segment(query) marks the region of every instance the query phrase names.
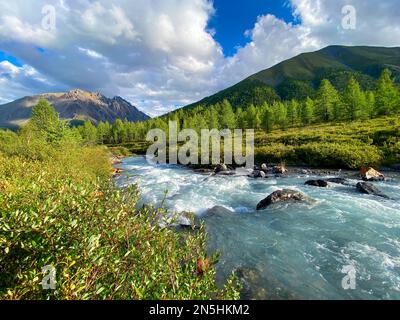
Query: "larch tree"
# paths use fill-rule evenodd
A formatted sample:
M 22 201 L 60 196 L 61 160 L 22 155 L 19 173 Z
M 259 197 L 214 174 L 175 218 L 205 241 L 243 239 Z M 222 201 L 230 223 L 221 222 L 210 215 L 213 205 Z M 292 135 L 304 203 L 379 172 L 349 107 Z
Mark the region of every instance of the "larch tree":
M 225 99 L 222 103 L 221 107 L 220 118 L 220 122 L 221 128 L 226 129 L 234 129 L 236 126 L 236 119 L 235 114 L 232 109 L 232 107 L 228 100 Z
M 335 107 L 338 107 L 339 103 L 339 96 L 337 90 L 333 86 L 329 80 L 323 79 L 317 93 L 317 97 L 315 107 L 315 114 L 318 120 L 322 122 L 326 122 L 334 120 L 335 111 Z
M 380 78 L 378 81 L 376 91 L 375 93 L 376 107 L 379 115 L 390 115 L 398 111 L 399 111 L 399 91 L 394 81 L 391 76 L 391 72 L 386 68 L 382 73 Z
M 287 127 L 287 121 L 288 123 L 287 114 L 287 109 L 284 103 L 277 101 L 273 103 L 273 108 L 275 123 L 279 125 L 282 130 L 285 130 Z
M 360 119 L 363 111 L 365 107 L 365 95 L 356 79 L 353 76 L 349 81 L 343 94 L 343 103 L 345 114 L 345 119 L 352 121 Z
M 287 117 L 289 122 L 291 126 L 294 126 L 298 118 L 299 107 L 299 103 L 294 99 L 293 99 L 287 103 Z
M 262 107 L 262 124 L 261 126 L 265 131 L 270 132 L 272 131 L 274 122 L 274 114 L 272 108 L 265 102 Z
M 301 120 L 304 125 L 308 125 L 312 123 L 314 118 L 314 101 L 309 97 L 307 97 L 307 98 L 303 104 L 302 106 L 301 113 Z

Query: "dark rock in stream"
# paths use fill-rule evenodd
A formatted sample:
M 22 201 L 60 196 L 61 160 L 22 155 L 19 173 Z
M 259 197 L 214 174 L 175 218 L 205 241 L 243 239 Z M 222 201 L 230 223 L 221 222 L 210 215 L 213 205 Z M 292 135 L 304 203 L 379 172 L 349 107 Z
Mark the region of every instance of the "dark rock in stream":
M 266 178 L 267 176 L 265 172 L 263 171 L 254 170 L 251 174 L 247 175 L 251 178 Z
M 230 169 L 226 164 L 219 164 L 215 167 L 214 171 L 215 175 L 229 176 L 234 175 L 235 175 L 235 171 Z
M 223 172 L 227 172 L 229 171 L 228 167 L 224 164 L 218 164 L 216 167 L 214 172 L 217 174 Z
M 371 183 L 365 182 L 359 182 L 356 187 L 359 191 L 365 194 L 374 195 L 380 197 L 382 197 L 386 199 L 390 199 L 388 196 L 383 193 L 376 187 Z
M 328 182 L 324 180 L 310 180 L 305 182 L 305 185 L 318 187 L 325 188 L 329 186 Z
M 348 184 L 348 182 L 345 178 L 329 178 L 324 180 L 327 182 L 338 184 L 342 184 L 344 185 Z
M 325 188 L 329 186 L 329 183 L 340 184 L 344 185 L 348 185 L 349 183 L 346 179 L 342 178 L 327 178 L 329 179 L 310 180 L 305 183 L 305 185 L 313 186 L 317 187 L 321 187 Z
M 210 174 L 214 173 L 214 170 L 206 168 L 200 168 L 199 169 L 195 169 L 193 170 L 197 173 L 204 174 Z
M 219 172 L 218 175 L 223 176 L 231 176 L 235 175 L 235 171 L 221 171 L 223 172 Z
M 260 202 L 257 206 L 257 211 L 266 209 L 268 207 L 276 203 L 285 202 L 307 202 L 311 203 L 315 202 L 315 200 L 297 191 L 286 189 L 282 190 L 279 190 L 274 192 L 266 198 Z

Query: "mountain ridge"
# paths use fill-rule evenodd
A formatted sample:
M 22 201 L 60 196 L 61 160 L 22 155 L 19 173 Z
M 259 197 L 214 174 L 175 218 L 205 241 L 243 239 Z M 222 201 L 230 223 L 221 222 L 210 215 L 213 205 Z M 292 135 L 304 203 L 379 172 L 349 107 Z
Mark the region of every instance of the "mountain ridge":
M 400 83 L 400 47 L 358 46 L 349 46 L 331 45 L 317 51 L 303 53 L 279 63 L 269 68 L 260 71 L 248 77 L 234 85 L 186 106 L 184 108 L 193 108 L 200 105 L 210 105 L 222 102 L 224 99 L 228 99 L 234 107 L 244 107 L 252 103 L 256 105 L 258 101 L 257 96 L 261 91 L 262 99 L 267 101 L 276 99 L 277 94 L 281 100 L 289 100 L 293 98 L 303 99 L 314 93 L 324 77 L 330 80 L 337 89 L 342 90 L 351 76 L 355 76 L 364 89 L 372 89 L 384 68 L 390 69 L 396 81 Z M 293 93 L 299 93 L 300 98 Z M 274 89 L 274 93 L 269 89 Z
M 114 96 L 113 98 L 109 98 L 101 94 L 80 89 L 74 89 L 66 92 L 45 93 L 31 96 L 27 96 L 5 104 L 0 105 L 0 127 L 13 128 L 18 128 L 25 124 L 30 118 L 32 109 L 41 98 L 48 100 L 59 114 L 61 119 L 73 121 L 83 121 L 88 120 L 97 125 L 101 121 L 107 121 L 112 123 L 119 119 L 126 119 L 133 122 L 140 121 L 144 121 L 151 118 L 139 110 L 126 100 L 119 96 Z

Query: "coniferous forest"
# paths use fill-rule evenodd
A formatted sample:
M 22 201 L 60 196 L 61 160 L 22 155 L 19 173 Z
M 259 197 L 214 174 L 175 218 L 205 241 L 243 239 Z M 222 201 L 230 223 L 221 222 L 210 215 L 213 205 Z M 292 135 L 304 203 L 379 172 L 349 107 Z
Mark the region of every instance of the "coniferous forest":
M 389 70 L 385 69 L 371 90 L 364 90 L 353 76 L 341 90 L 336 89 L 329 80 L 323 79 L 313 94 L 302 99 L 281 100 L 272 88 L 256 90 L 251 100 L 257 100 L 259 104 L 240 104 L 232 105 L 226 97 L 222 102 L 211 105 L 201 105 L 172 112 L 170 114 L 143 122 L 133 122 L 118 120 L 112 125 L 106 122 L 101 122 L 96 126 L 88 121 L 77 129 L 82 137 L 88 144 L 124 145 L 133 152 L 144 153 L 147 146 L 145 142 L 147 132 L 155 127 L 168 132 L 168 121 L 177 121 L 179 130 L 188 128 L 193 129 L 200 133 L 202 129 L 256 129 L 256 156 L 258 160 L 272 163 L 283 162 L 291 164 L 303 164 L 321 167 L 332 167 L 357 169 L 363 166 L 398 163 L 399 159 L 400 141 L 396 138 L 399 126 L 398 117 L 400 110 L 400 89 L 393 79 Z

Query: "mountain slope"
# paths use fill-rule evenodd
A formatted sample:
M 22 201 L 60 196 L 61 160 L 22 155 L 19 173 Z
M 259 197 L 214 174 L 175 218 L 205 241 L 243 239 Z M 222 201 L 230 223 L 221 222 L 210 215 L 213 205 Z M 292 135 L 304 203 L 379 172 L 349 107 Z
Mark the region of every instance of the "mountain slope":
M 114 122 L 118 119 L 127 119 L 130 121 L 141 121 L 149 119 L 149 117 L 125 100 L 120 97 L 108 98 L 98 93 L 93 93 L 77 89 L 64 93 L 49 93 L 27 97 L 0 106 L 0 127 L 7 127 L 11 128 L 20 126 L 27 122 L 31 115 L 32 107 L 36 105 L 41 97 L 49 101 L 60 115 L 61 119 L 68 120 L 89 120 L 96 124 L 102 121 Z
M 329 46 L 319 51 L 303 54 L 282 62 L 268 69 L 258 72 L 237 84 L 216 94 L 186 107 L 194 107 L 198 105 L 210 105 L 228 99 L 234 107 L 245 106 L 245 104 L 256 103 L 258 99 L 257 95 L 261 94 L 265 95 L 269 88 L 274 88 L 283 100 L 295 98 L 301 99 L 313 94 L 315 90 L 319 85 L 322 79 L 327 78 L 339 89 L 343 89 L 350 77 L 355 76 L 364 89 L 372 89 L 382 70 L 386 68 L 390 69 L 396 81 L 400 82 L 400 48 L 362 47 Z M 273 93 L 269 92 L 267 96 L 273 97 Z

